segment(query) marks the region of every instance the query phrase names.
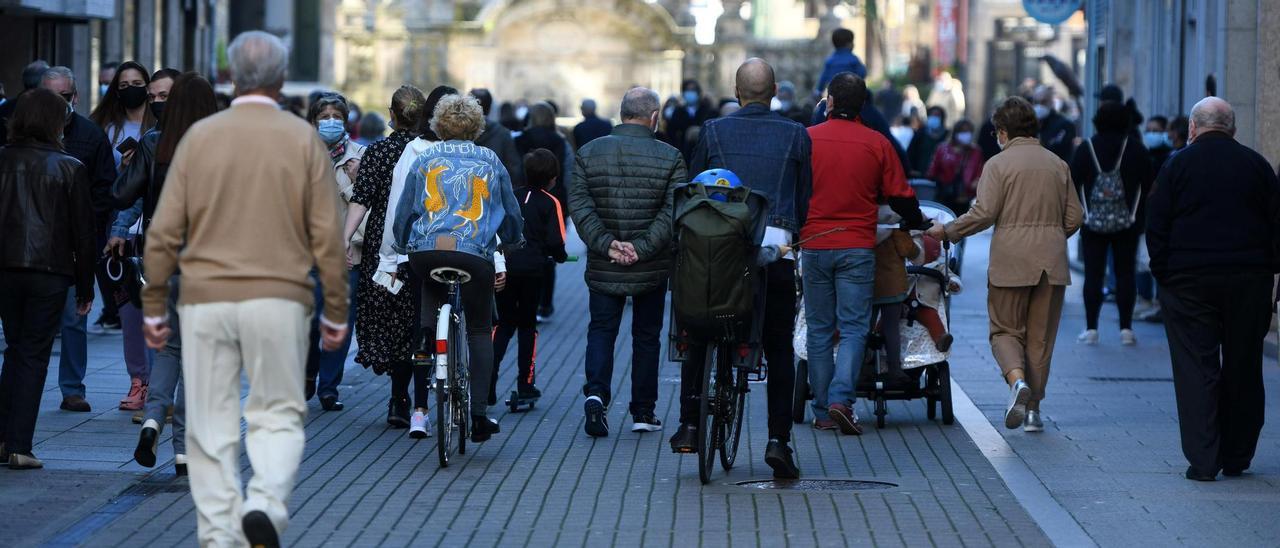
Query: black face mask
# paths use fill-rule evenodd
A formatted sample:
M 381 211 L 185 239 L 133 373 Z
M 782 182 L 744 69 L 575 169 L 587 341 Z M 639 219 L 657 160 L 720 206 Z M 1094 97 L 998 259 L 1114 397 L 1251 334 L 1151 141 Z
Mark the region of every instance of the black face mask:
M 152 113 L 157 120 L 161 119 L 164 111 L 165 105 L 165 101 L 157 101 L 150 103 L 149 107 Z
M 147 90 L 145 86 L 131 86 L 117 90 L 122 104 L 126 109 L 134 109 L 143 105 L 147 98 Z

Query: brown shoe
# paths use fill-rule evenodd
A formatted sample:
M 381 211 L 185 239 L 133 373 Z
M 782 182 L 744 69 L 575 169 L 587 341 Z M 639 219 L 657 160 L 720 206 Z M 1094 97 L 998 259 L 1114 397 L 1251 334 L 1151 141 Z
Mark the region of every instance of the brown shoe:
M 74 412 L 90 412 L 91 408 L 86 399 L 83 396 L 75 395 L 64 397 L 59 409 Z
M 858 422 L 856 415 L 849 407 L 843 404 L 835 403 L 828 406 L 828 414 L 832 421 L 836 423 L 842 433 L 848 435 L 860 435 L 864 432 Z

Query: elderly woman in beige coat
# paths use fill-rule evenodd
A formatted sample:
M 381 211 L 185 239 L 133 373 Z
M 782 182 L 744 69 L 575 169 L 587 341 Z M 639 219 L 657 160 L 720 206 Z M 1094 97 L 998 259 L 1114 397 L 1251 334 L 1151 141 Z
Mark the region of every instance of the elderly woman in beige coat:
M 1066 287 L 1070 282 L 1066 240 L 1079 229 L 1083 215 L 1067 164 L 1040 144 L 1037 138 L 1038 123 L 1031 105 L 1019 96 L 1006 99 L 997 109 L 992 119 L 1002 151 L 985 164 L 977 189 L 977 201 L 970 211 L 945 226 L 936 225 L 929 234 L 955 242 L 995 225 L 988 271 L 988 302 L 991 350 L 1012 392 L 1004 420 L 1007 428 L 1022 426 L 1028 432 L 1043 431 L 1039 403 L 1043 400 Z

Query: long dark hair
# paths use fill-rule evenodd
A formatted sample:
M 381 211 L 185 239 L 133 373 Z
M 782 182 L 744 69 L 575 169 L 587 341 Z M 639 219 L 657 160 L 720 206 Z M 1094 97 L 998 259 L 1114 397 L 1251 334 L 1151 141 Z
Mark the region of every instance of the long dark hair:
M 435 107 L 442 98 L 448 95 L 455 95 L 459 94 L 458 90 L 452 87 L 441 85 L 432 90 L 427 97 L 424 113 L 420 127 L 420 134 L 426 141 L 437 141 L 440 139 L 430 127 L 430 123 L 434 114 Z
M 91 112 L 90 118 L 94 123 L 105 131 L 109 127 L 114 128 L 114 134 L 107 137 L 114 143 L 121 130 L 127 117 L 126 111 L 119 97 L 119 83 L 123 73 L 127 70 L 136 70 L 141 74 L 145 85 L 149 85 L 151 72 L 142 65 L 134 61 L 126 61 L 118 66 L 106 93 L 95 109 Z M 156 120 L 149 108 L 144 108 L 144 116 L 140 132 L 144 134 L 156 125 Z
M 169 163 L 180 140 L 189 128 L 198 121 L 217 112 L 217 101 L 212 85 L 196 72 L 186 72 L 176 78 L 173 85 L 165 108 L 164 119 L 160 127 L 161 135 L 157 145 L 156 163 Z

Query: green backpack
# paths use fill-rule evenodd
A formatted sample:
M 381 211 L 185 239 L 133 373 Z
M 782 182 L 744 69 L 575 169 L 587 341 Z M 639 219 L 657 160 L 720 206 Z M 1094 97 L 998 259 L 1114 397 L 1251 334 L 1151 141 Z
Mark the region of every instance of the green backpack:
M 758 208 L 752 207 L 750 190 L 744 187 L 715 190 L 716 197 L 711 196 L 703 184 L 689 184 L 676 188 L 674 225 L 678 246 L 673 278 L 673 310 L 682 327 L 703 330 L 719 330 L 734 322 L 750 319 L 754 303 L 757 243 L 754 236 Z

